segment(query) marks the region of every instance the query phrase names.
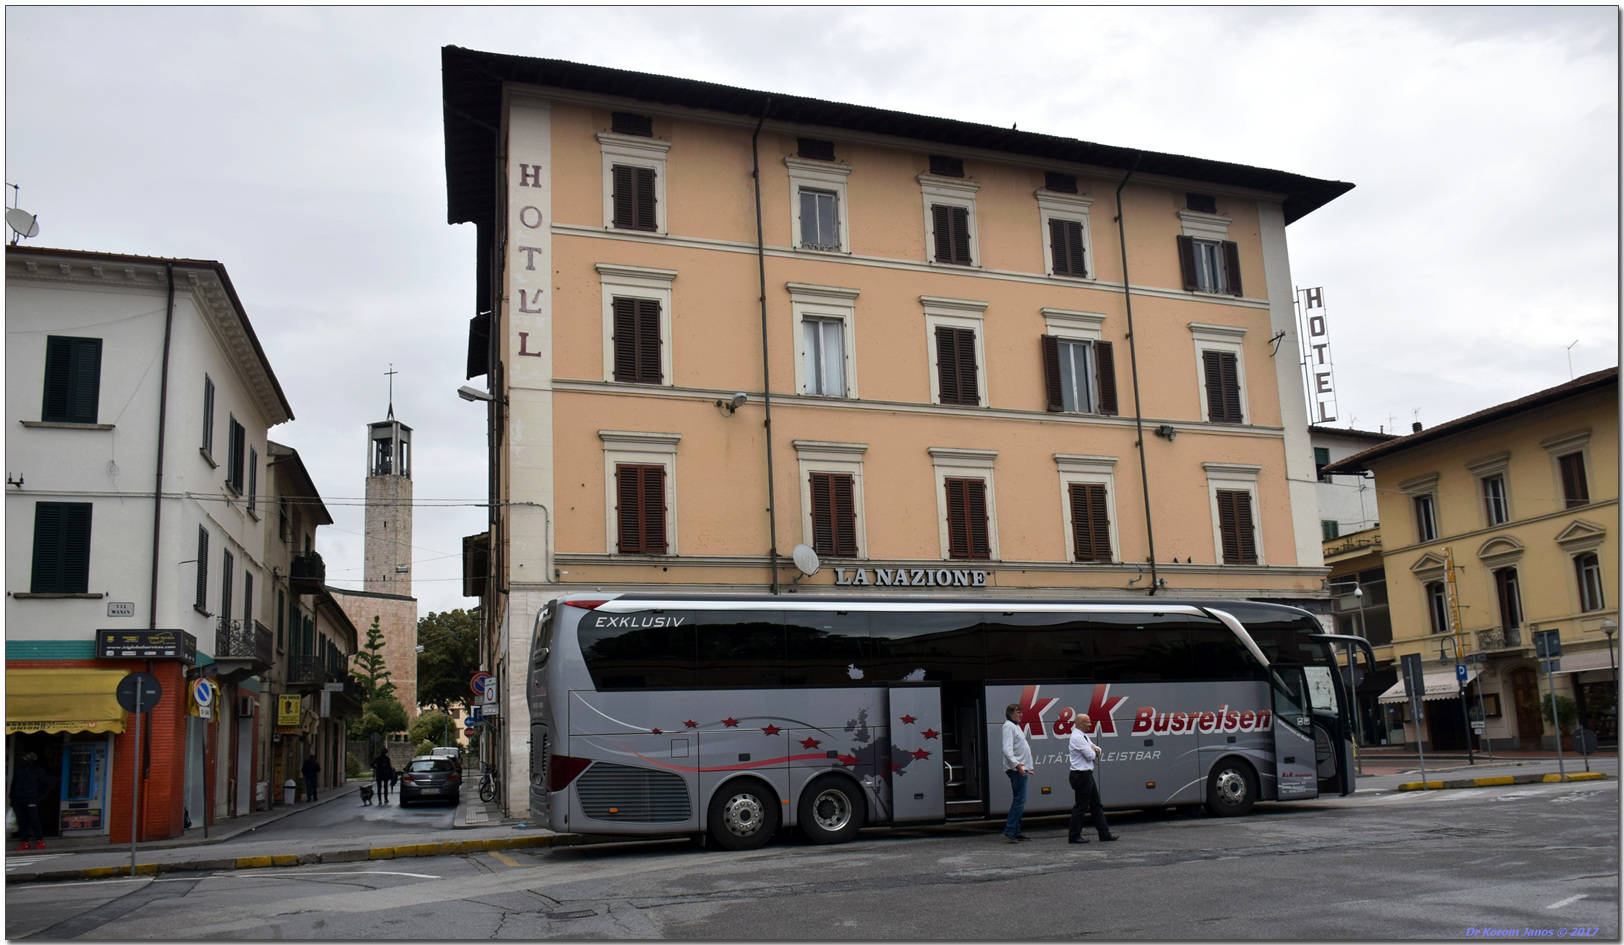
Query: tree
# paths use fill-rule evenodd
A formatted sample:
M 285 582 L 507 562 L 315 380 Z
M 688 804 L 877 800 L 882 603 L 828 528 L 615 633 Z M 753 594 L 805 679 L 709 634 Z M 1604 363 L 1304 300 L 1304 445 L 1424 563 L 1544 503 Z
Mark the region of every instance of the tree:
M 1559 694 L 1555 698 L 1560 730 L 1563 734 L 1571 733 L 1578 716 L 1578 705 L 1573 699 Z M 1547 696 L 1539 699 L 1540 711 L 1546 723 L 1551 723 L 1551 698 Z
M 437 613 L 431 612 L 418 623 L 418 642 L 424 648 L 418 656 L 418 703 L 423 706 L 431 706 L 450 714 L 458 707 L 468 705 L 472 696 L 469 686 L 470 676 L 479 669 L 479 626 L 476 614 L 460 609 Z
M 363 738 L 375 735 L 385 735 L 405 731 L 408 725 L 406 710 L 392 695 L 384 694 L 364 702 L 362 716 L 350 725 L 349 736 Z
M 390 680 L 391 674 L 387 667 L 381 652 L 385 644 L 381 629 L 379 616 L 375 615 L 367 634 L 366 641 L 354 657 L 357 671 L 351 675 L 365 693 L 368 702 L 378 697 L 391 695 L 397 688 Z M 406 727 L 404 720 L 399 728 Z
M 429 742 L 437 745 L 454 743 L 454 721 L 444 713 L 437 710 L 429 710 L 418 715 L 408 730 L 408 739 L 414 742 Z

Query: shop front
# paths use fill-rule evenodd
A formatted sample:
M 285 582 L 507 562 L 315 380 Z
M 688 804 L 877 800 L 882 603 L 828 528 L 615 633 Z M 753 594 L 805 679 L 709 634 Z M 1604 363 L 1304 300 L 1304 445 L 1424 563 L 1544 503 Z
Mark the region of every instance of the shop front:
M 15 761 L 25 753 L 34 752 L 57 788 L 42 805 L 41 820 L 48 835 L 104 835 L 108 832 L 109 782 L 115 735 L 124 732 L 126 715 L 118 704 L 114 693 L 125 670 L 55 669 L 7 669 L 6 702 L 8 781 Z

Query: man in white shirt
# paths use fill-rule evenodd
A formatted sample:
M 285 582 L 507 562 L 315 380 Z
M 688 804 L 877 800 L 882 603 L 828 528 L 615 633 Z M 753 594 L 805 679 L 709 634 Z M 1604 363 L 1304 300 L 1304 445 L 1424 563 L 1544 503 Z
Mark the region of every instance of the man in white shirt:
M 1002 729 L 1002 754 L 1006 773 L 1010 779 L 1012 794 L 1012 801 L 1003 835 L 1007 841 L 1013 843 L 1030 839 L 1021 830 L 1021 820 L 1026 802 L 1027 783 L 1032 770 L 1033 760 L 1029 743 L 1021 726 L 1022 710 L 1018 703 L 1010 703 L 1006 709 L 1006 720 Z
M 1091 811 L 1093 824 L 1102 842 L 1116 841 L 1118 837 L 1111 833 L 1106 821 L 1095 777 L 1095 767 L 1099 759 L 1098 747 L 1089 736 L 1095 726 L 1093 720 L 1085 713 L 1075 717 L 1069 743 L 1069 780 L 1074 793 L 1074 805 L 1071 811 L 1068 829 L 1068 842 L 1073 844 L 1088 843 L 1081 835 L 1085 808 Z

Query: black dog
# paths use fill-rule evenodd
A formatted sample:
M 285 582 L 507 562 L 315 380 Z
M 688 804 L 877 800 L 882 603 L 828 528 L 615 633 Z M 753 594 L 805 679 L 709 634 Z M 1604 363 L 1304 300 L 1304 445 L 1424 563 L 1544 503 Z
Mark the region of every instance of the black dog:
M 359 790 L 362 802 L 364 806 L 371 805 L 374 794 L 374 788 L 369 785 L 361 785 Z

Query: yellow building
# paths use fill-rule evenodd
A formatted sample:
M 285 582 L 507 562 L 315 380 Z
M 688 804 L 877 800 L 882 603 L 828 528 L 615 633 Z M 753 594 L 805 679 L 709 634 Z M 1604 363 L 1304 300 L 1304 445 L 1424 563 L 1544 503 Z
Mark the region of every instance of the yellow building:
M 449 222 L 476 224 L 478 285 L 467 372 L 487 382 L 464 396 L 486 401 L 492 441 L 490 534 L 478 540 L 489 666 L 500 688 L 496 740 L 510 811 L 524 807 L 524 666 L 534 616 L 555 596 L 587 589 L 809 593 L 834 591 L 979 596 L 1224 596 L 1324 604 L 1323 568 L 1285 228 L 1352 186 L 1276 171 L 638 73 L 447 47 L 443 58 Z M 821 566 L 808 576 L 791 559 L 799 545 L 815 550 Z
M 1431 749 L 1465 749 L 1470 722 L 1481 720 L 1484 730 L 1472 746 L 1509 749 L 1554 748 L 1555 731 L 1541 713 L 1552 691 L 1535 652 L 1535 632 L 1556 629 L 1564 651 L 1552 677 L 1558 696 L 1575 700 L 1579 721 L 1612 745 L 1617 741 L 1616 654 L 1618 575 L 1618 387 L 1615 367 L 1369 449 L 1326 467 L 1331 474 L 1371 470 L 1377 487 L 1394 665 L 1408 653 L 1424 659 L 1427 693 L 1421 739 Z M 1407 741 L 1418 738 L 1400 681 L 1382 696 L 1396 741 L 1399 721 Z M 1457 665 L 1467 667 L 1464 707 L 1457 686 Z

